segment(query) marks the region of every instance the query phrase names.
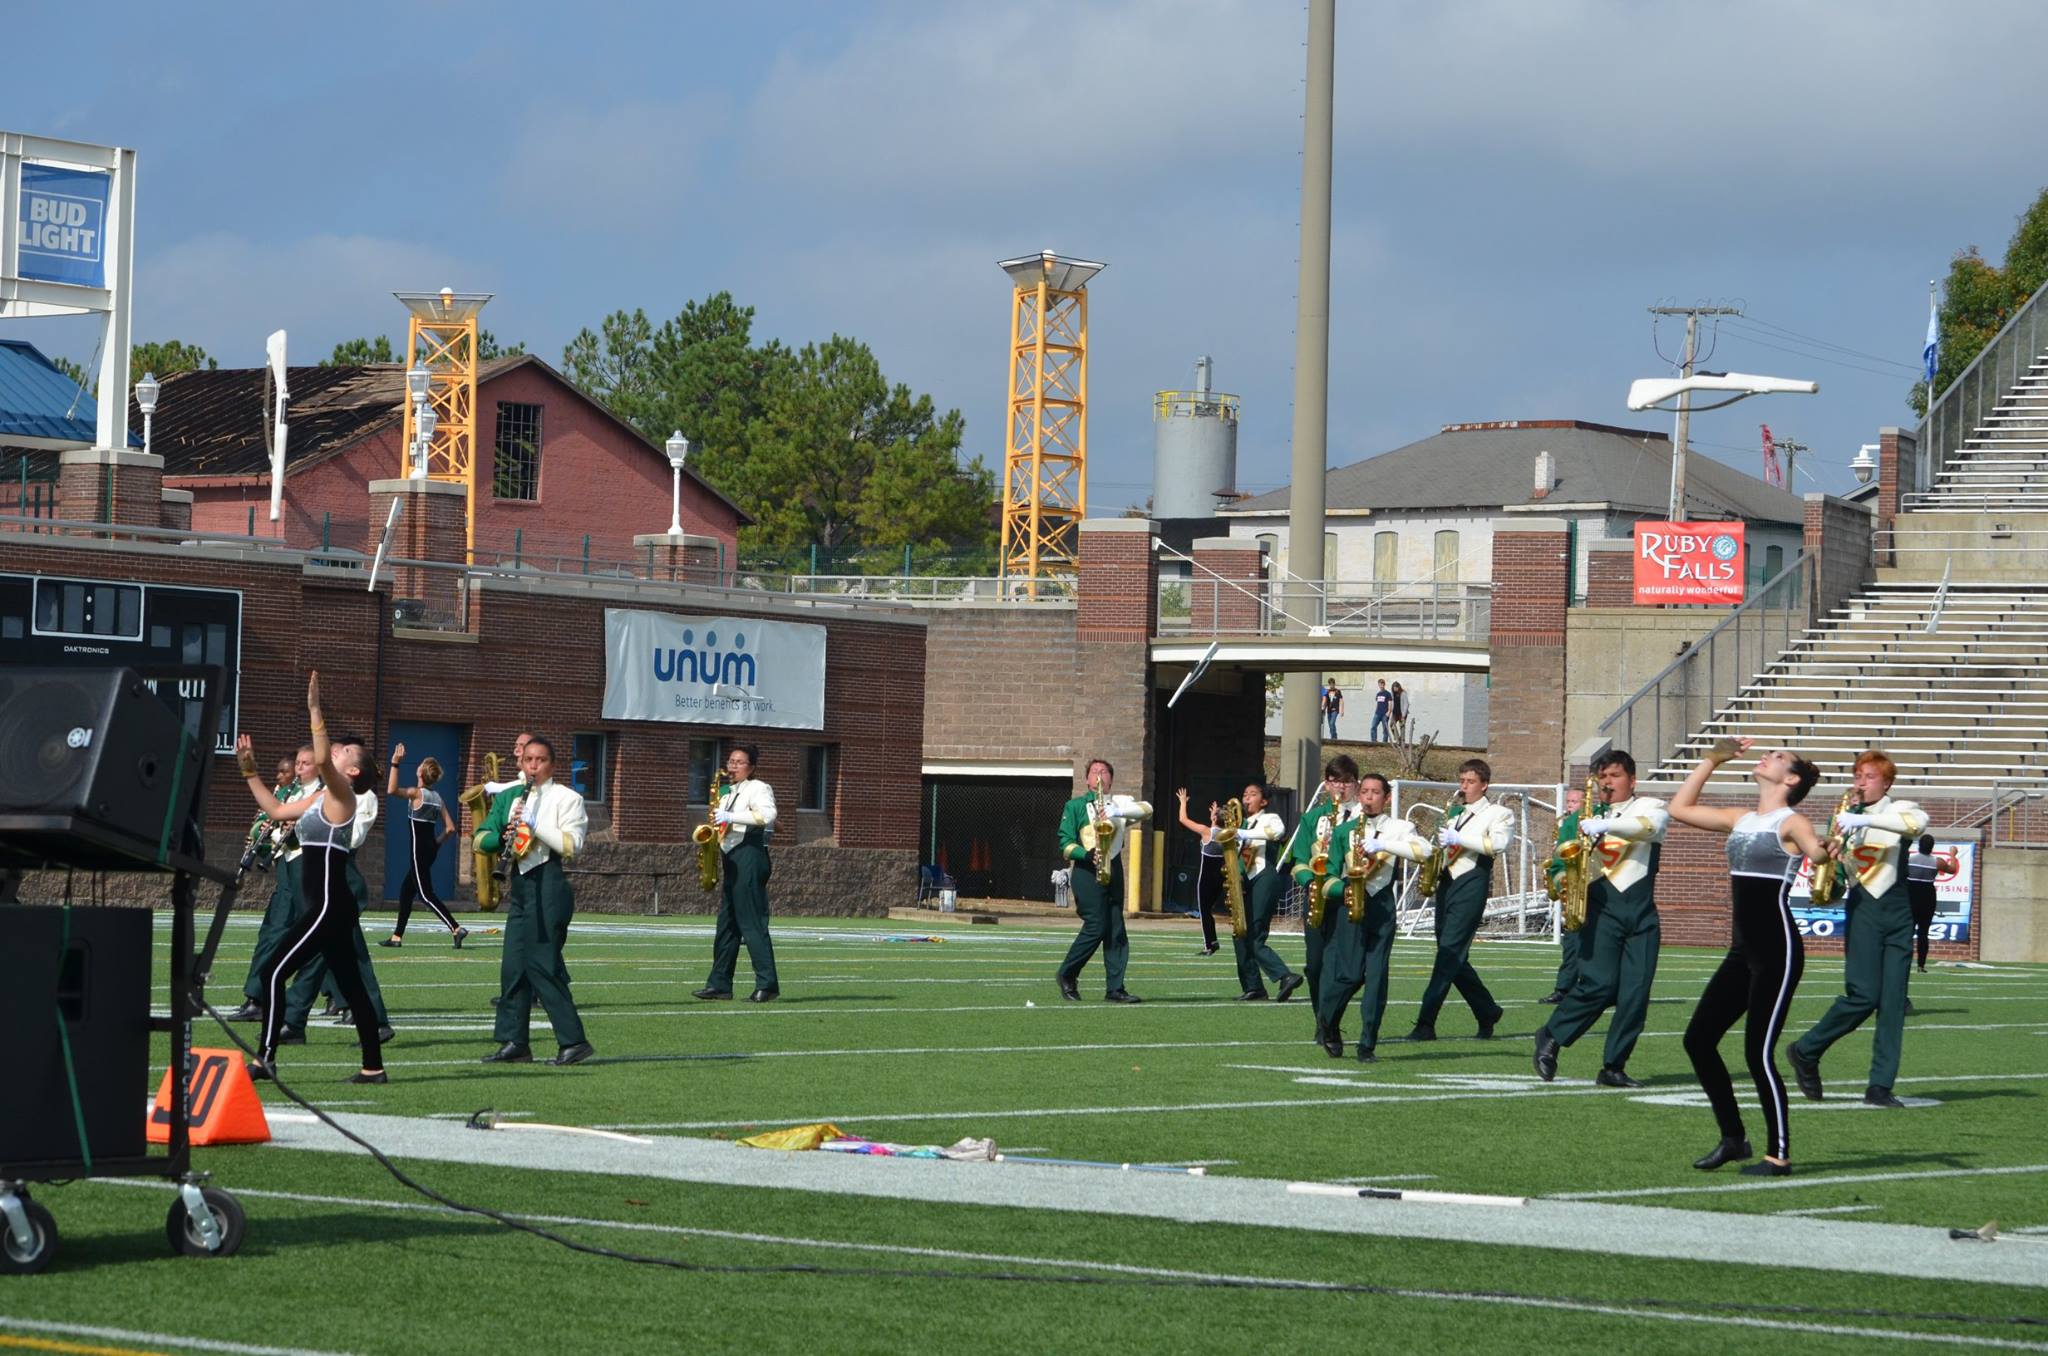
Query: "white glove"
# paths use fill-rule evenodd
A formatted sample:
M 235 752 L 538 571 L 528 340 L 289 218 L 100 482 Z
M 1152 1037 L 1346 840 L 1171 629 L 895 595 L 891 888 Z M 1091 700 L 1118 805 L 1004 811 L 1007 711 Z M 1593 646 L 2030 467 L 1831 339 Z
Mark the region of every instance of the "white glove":
M 722 826 L 730 825 L 737 822 L 733 813 L 729 809 L 720 808 L 713 811 L 713 823 Z
M 1580 823 L 1581 832 L 1589 836 L 1600 837 L 1611 831 L 1618 822 L 1614 819 L 1595 816 L 1582 819 Z
M 1835 817 L 1836 828 L 1840 831 L 1847 832 L 1868 827 L 1872 821 L 1872 817 L 1863 813 L 1851 812 L 1844 812 Z
M 1369 855 L 1378 853 L 1387 849 L 1384 841 L 1376 837 L 1368 837 L 1360 843 L 1361 851 Z
M 1458 829 L 1448 826 L 1441 829 L 1438 836 L 1438 843 L 1443 847 L 1463 846 L 1463 837 Z
M 1110 818 L 1127 821 L 1138 821 L 1147 818 L 1149 811 L 1148 807 L 1141 803 L 1114 806 L 1110 812 Z

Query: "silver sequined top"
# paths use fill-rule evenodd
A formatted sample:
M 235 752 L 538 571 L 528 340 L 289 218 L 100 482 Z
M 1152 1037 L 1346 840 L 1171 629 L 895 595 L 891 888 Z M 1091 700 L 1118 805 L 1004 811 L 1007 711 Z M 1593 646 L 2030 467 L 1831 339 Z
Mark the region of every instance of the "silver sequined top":
M 1731 875 L 1752 876 L 1779 880 L 1786 879 L 1797 870 L 1802 855 L 1795 850 L 1788 850 L 1781 841 L 1780 832 L 1783 822 L 1793 812 L 1789 806 L 1765 814 L 1752 811 L 1744 814 L 1729 834 L 1726 850 Z
M 329 848 L 343 852 L 350 851 L 350 831 L 353 823 L 332 824 L 323 816 L 322 807 L 327 793 L 323 788 L 313 803 L 296 822 L 298 840 L 302 849 Z

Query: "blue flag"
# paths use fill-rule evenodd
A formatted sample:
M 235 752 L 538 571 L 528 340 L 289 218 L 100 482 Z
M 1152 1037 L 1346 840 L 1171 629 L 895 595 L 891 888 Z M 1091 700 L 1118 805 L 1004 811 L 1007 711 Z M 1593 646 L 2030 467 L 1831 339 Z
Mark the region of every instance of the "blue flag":
M 1939 334 L 1938 311 L 1932 291 L 1930 291 L 1930 312 L 1923 354 L 1924 377 L 1928 387 L 1929 400 L 1933 395 L 1933 386 L 1939 364 Z

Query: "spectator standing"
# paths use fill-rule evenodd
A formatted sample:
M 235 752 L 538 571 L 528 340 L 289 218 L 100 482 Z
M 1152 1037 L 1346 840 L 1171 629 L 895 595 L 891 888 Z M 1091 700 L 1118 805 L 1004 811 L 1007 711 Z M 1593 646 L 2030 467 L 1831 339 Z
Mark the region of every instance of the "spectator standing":
M 1334 740 L 1337 736 L 1338 719 L 1343 710 L 1343 695 L 1333 679 L 1327 679 L 1322 696 L 1322 709 L 1327 721 L 1328 737 Z
M 1408 736 L 1408 724 L 1410 716 L 1409 698 L 1399 680 L 1392 682 L 1390 695 L 1392 708 L 1391 712 L 1393 737 L 1396 742 L 1404 741 Z
M 1370 735 L 1371 742 L 1383 742 L 1388 738 L 1390 730 L 1392 698 L 1388 688 L 1387 680 L 1380 678 L 1375 696 Z

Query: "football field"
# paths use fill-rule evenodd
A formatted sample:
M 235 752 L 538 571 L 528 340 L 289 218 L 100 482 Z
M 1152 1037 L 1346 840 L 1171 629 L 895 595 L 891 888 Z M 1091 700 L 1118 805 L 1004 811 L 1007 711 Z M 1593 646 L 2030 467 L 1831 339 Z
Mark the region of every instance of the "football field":
M 281 1058 L 282 1079 L 433 1191 L 642 1263 L 577 1250 L 429 1200 L 265 1083 L 272 1144 L 196 1150 L 196 1162 L 247 1209 L 248 1237 L 234 1259 L 177 1259 L 166 1248 L 164 1183 L 85 1182 L 33 1188 L 63 1233 L 49 1272 L 0 1279 L 0 1351 L 492 1352 L 1266 1349 L 1282 1343 L 1532 1351 L 1551 1346 L 1717 1351 L 1970 1347 L 2048 1350 L 2048 967 L 1939 964 L 1913 979 L 1898 1111 L 1864 1108 L 1869 1025 L 1826 1056 L 1827 1101 L 1792 1101 L 1793 1177 L 1762 1180 L 1690 1167 L 1718 1138 L 1678 1039 L 1718 952 L 1666 948 L 1631 1091 L 1595 1087 L 1604 1020 L 1540 1083 L 1529 1056 L 1558 957 L 1552 944 L 1480 943 L 1473 962 L 1508 1009 L 1498 1040 L 1482 1041 L 1454 993 L 1431 1044 L 1404 1042 L 1432 953 L 1426 941 L 1400 942 L 1377 1064 L 1330 1059 L 1314 1043 L 1305 990 L 1288 1004 L 1238 1002 L 1229 951 L 1201 957 L 1195 930 L 1135 932 L 1128 983 L 1143 1005 L 1104 1004 L 1099 959 L 1082 974 L 1083 1003 L 1062 1002 L 1051 980 L 1072 926 L 783 920 L 775 935 L 784 997 L 772 1004 L 693 1002 L 709 961 L 709 921 L 589 916 L 574 927 L 566 960 L 597 1057 L 577 1067 L 487 1066 L 499 943 L 479 932 L 460 953 L 419 925 L 402 951 L 372 949 L 398 1038 L 385 1049 L 390 1086 L 356 1087 L 353 1030 L 320 1022 Z M 988 1138 L 1002 1154 L 1108 1164 L 1101 1167 L 776 1152 L 735 1146 L 746 1135 L 816 1122 L 903 1146 Z M 1810 957 L 1787 1036 L 1804 1031 L 1840 991 L 1840 959 Z M 231 924 L 210 998 L 232 1007 L 256 928 L 250 915 Z M 1753 1141 L 1763 1141 L 1736 1029 L 1724 1043 Z M 1302 1191 L 1304 1185 L 1480 1196 L 1467 1204 Z M 1300 935 L 1278 934 L 1274 946 L 1298 969 Z M 210 1021 L 194 1026 L 198 1046 L 229 1043 Z M 503 1128 L 485 1131 L 464 1123 L 487 1107 Z M 535 1055 L 555 1047 L 536 1011 Z M 1996 1238 L 1951 1238 L 1996 1220 Z

